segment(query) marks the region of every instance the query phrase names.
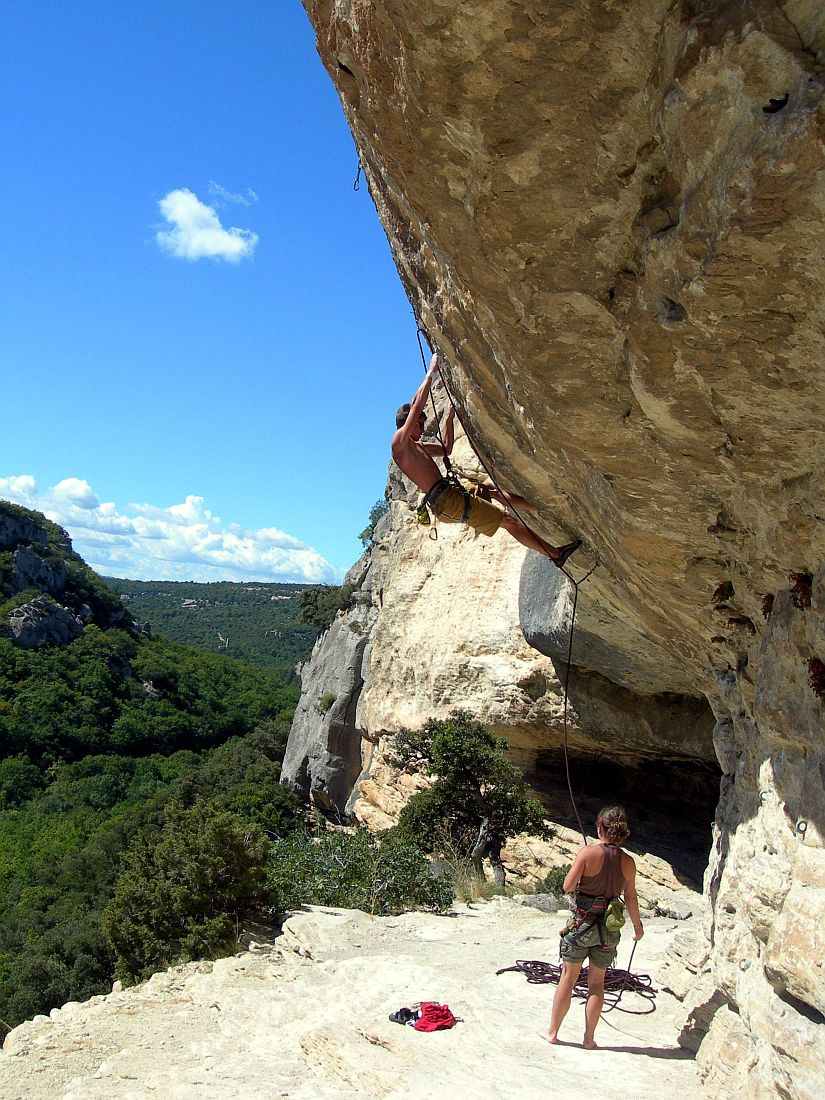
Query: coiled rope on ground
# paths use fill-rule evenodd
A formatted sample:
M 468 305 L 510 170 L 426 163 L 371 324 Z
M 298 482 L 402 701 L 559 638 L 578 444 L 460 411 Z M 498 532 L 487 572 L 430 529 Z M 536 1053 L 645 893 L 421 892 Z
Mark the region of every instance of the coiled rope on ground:
M 655 996 L 658 991 L 653 987 L 651 976 L 641 973 L 635 974 L 621 968 L 607 968 L 604 985 L 605 996 L 602 1014 L 617 1008 L 622 1012 L 638 1015 L 646 1015 L 655 1011 Z M 508 972 L 520 972 L 525 974 L 530 984 L 557 984 L 562 972 L 562 966 L 538 960 L 517 960 L 516 965 L 498 970 L 497 975 Z M 588 995 L 588 969 L 586 965 L 581 971 L 573 990 L 573 996 L 586 1002 Z M 623 993 L 636 993 L 644 1000 L 645 1006 L 640 1009 L 634 1009 L 620 1003 Z

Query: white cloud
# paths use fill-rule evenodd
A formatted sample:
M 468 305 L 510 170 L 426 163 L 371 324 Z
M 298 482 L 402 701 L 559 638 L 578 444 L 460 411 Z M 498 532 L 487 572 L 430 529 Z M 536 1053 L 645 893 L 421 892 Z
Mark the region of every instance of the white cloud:
M 76 478 L 67 478 L 58 483 L 51 491 L 53 496 L 57 500 L 62 500 L 68 505 L 90 510 L 98 508 L 100 504 L 90 485 L 84 480 Z
M 343 571 L 331 565 L 317 551 L 275 527 L 247 530 L 236 524 L 226 524 L 209 510 L 201 496 L 188 495 L 184 502 L 164 508 L 148 504 L 129 504 L 123 509 L 113 502 L 100 502 L 87 481 L 68 477 L 52 487 L 41 491 L 32 475 L 0 477 L 0 497 L 42 512 L 69 531 L 75 550 L 100 573 L 137 579 L 168 580 L 247 580 L 340 583 Z
M 235 227 L 224 228 L 215 208 L 204 203 L 190 190 L 183 188 L 170 191 L 158 204 L 162 214 L 172 228 L 157 231 L 156 239 L 161 249 L 176 257 L 191 260 L 206 258 L 223 259 L 233 263 L 252 256 L 259 238 L 257 234 L 249 230 Z
M 257 202 L 259 197 L 251 188 L 247 188 L 246 194 L 235 193 L 230 191 L 214 181 L 210 181 L 208 189 L 210 196 L 214 201 L 215 207 L 219 209 L 222 205 L 231 204 L 237 204 L 248 207 Z

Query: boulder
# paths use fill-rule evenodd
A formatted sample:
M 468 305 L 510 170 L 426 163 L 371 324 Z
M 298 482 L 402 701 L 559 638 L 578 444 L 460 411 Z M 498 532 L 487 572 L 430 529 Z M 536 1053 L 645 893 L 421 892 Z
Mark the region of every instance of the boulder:
M 14 609 L 8 613 L 8 625 L 13 643 L 24 649 L 33 649 L 52 644 L 64 645 L 78 637 L 82 632 L 82 622 L 66 608 L 44 597 L 37 598 Z

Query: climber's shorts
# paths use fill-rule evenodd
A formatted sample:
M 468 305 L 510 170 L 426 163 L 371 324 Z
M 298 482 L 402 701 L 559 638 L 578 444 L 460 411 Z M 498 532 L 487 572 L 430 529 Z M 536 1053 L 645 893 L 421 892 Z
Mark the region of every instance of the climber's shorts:
M 467 524 L 475 530 L 486 536 L 493 536 L 499 528 L 504 513 L 493 504 L 476 495 L 468 494 L 469 500 L 469 513 L 466 520 Z M 437 519 L 450 523 L 461 522 L 465 512 L 466 502 L 465 493 L 459 488 L 452 485 L 437 497 L 432 507 Z
M 605 969 L 613 964 L 621 936 L 620 932 L 607 932 L 607 945 L 601 945 L 601 936 L 598 926 L 594 924 L 587 929 L 571 932 L 562 937 L 560 943 L 560 956 L 562 961 L 577 964 L 589 959 L 591 964 L 600 969 Z

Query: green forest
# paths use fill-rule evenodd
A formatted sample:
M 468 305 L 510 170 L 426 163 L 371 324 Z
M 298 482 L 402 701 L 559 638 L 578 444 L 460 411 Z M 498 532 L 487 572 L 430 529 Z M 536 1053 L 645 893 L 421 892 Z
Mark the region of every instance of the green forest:
M 115 970 L 115 955 L 103 927 L 103 915 L 119 877 L 121 856 L 146 828 L 161 828 L 170 803 L 188 807 L 199 799 L 280 832 L 279 807 L 289 807 L 289 821 L 299 813 L 295 797 L 278 785 L 279 769 L 298 689 L 253 666 L 158 639 L 137 638 L 122 630 L 103 631 L 91 624 L 70 645 L 23 652 L 0 638 L 0 1017 L 7 1026 L 59 1004 L 105 990 Z
M 297 623 L 296 586 L 262 585 L 248 593 L 248 606 L 233 592 L 253 586 L 168 586 L 184 599 L 204 600 L 204 587 L 221 614 L 238 613 L 241 628 L 233 629 L 231 617 L 217 619 L 237 639 L 269 629 L 280 632 L 247 661 L 200 650 L 162 636 L 160 615 L 150 636 L 134 623 L 137 599 L 121 601 L 118 593 L 135 582 L 117 582 L 115 592 L 76 555 L 64 530 L 37 513 L 0 501 L 0 1021 L 6 1029 L 32 1015 L 108 989 L 120 959 L 106 913 L 137 849 L 180 829 L 181 814 L 207 819 L 213 855 L 224 858 L 214 838 L 261 828 L 270 838 L 283 835 L 305 819 L 296 796 L 279 785 L 280 764 L 299 690 L 293 671 L 295 660 L 306 658 L 318 631 Z M 67 608 L 83 625 L 81 635 L 67 644 L 22 648 L 7 627 L 9 612 L 34 600 Z M 46 587 L 32 587 L 32 561 L 48 580 Z M 26 574 L 20 574 L 20 549 L 28 562 Z M 190 613 L 186 624 L 200 621 Z
M 429 790 L 414 796 L 399 827 L 375 837 L 362 830 L 333 830 L 278 779 L 299 691 L 293 669 L 352 594 L 350 587 L 102 581 L 72 549 L 66 533 L 41 515 L 0 500 L 0 1033 L 56 1006 L 108 992 L 115 976 L 131 984 L 180 961 L 224 956 L 237 949 L 239 932 L 250 917 L 270 922 L 302 903 L 360 907 L 372 913 L 449 908 L 457 888 L 453 873 L 434 873 L 427 853 L 456 851 L 481 834 L 493 856 L 510 833 L 541 813 L 503 758 L 504 745 L 460 713 L 417 734 L 399 733 L 399 765 L 428 762 L 439 775 Z M 57 607 L 67 610 L 75 623 L 71 642 L 19 633 L 20 616 L 45 619 Z M 231 637 L 246 659 L 212 651 L 212 631 Z M 202 649 L 165 637 L 176 632 Z
M 175 641 L 249 662 L 281 675 L 288 681 L 293 678 L 295 666 L 309 654 L 317 633 L 315 627 L 301 619 L 299 596 L 309 589 L 307 585 L 255 582 L 178 582 L 138 581 L 106 577 L 106 582 L 122 601 L 131 617 L 141 625 L 148 623 L 152 631 Z

